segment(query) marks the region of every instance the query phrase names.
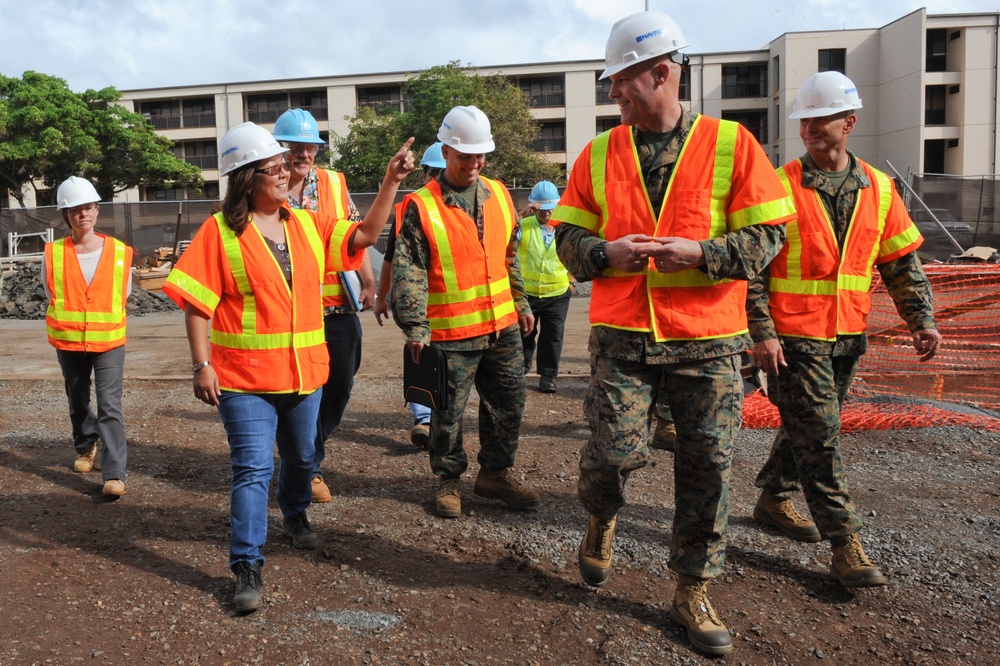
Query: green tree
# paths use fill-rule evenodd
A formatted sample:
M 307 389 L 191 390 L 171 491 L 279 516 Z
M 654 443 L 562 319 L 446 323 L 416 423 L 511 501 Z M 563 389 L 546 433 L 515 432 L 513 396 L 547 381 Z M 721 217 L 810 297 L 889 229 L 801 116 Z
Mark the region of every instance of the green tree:
M 526 95 L 502 75 L 480 76 L 464 69 L 456 62 L 428 69 L 408 80 L 403 87 L 403 95 L 407 102 L 406 112 L 378 115 L 373 109 L 363 108 L 350 122 L 348 136 L 334 138 L 333 146 L 338 155 L 334 167 L 344 172 L 353 191 L 374 191 L 380 183 L 388 160 L 406 137 L 414 136 L 418 154 L 437 140 L 437 132 L 443 118 L 455 105 L 476 105 L 490 118 L 496 149 L 488 156 L 484 174 L 509 184 L 520 183 L 531 184 L 543 179 L 558 181 L 561 177 L 559 167 L 530 150 L 531 141 L 539 135 L 539 126 L 532 116 Z M 403 186 L 419 187 L 419 175 L 413 175 Z
M 0 186 L 6 187 L 23 206 L 26 187 L 37 191 L 36 182 L 51 190 L 70 175 L 79 175 L 92 181 L 103 199 L 110 200 L 116 193 L 139 186 L 201 188 L 203 184 L 199 169 L 175 157 L 171 152 L 172 142 L 158 135 L 143 117 L 117 104 L 122 94 L 112 87 L 78 94 L 71 91 L 63 79 L 28 70 L 21 79 L 0 76 Z

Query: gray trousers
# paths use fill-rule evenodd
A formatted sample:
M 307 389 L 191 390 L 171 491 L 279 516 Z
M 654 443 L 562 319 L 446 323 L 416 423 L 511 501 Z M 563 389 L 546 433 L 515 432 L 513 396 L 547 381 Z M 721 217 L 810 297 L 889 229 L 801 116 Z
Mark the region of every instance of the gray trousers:
M 78 454 L 86 453 L 99 439 L 104 443 L 101 458 L 102 475 L 104 480 L 115 479 L 126 480 L 127 450 L 122 405 L 123 372 L 125 356 L 125 345 L 103 352 L 85 352 L 57 350 L 57 357 L 62 370 L 69 406 L 74 446 Z M 91 409 L 91 374 L 96 391 L 97 415 Z

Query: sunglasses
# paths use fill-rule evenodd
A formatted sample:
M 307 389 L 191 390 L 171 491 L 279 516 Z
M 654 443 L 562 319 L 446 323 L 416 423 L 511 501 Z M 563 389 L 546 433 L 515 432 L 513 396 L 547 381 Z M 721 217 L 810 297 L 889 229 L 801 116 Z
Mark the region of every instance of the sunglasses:
M 253 173 L 261 174 L 265 174 L 272 177 L 278 175 L 282 172 L 290 172 L 290 161 L 285 160 L 266 168 L 255 169 Z

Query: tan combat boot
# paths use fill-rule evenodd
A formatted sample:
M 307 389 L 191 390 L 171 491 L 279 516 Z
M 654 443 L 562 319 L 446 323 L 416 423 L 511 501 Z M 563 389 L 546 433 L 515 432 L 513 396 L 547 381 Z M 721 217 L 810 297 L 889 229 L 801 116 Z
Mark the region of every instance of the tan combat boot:
M 74 471 L 80 473 L 86 473 L 92 471 L 97 451 L 97 443 L 95 442 L 88 451 L 82 454 L 78 454 L 73 467 Z
M 831 539 L 832 553 L 831 573 L 839 580 L 844 587 L 850 588 L 883 586 L 888 583 L 880 571 L 868 558 L 857 535 L 852 534 L 847 536 Z
M 731 637 L 727 628 L 717 616 L 708 599 L 706 590 L 708 581 L 679 575 L 674 601 L 669 611 L 672 618 L 687 629 L 689 640 L 697 650 L 710 655 L 721 655 L 729 653 L 733 648 Z
M 763 491 L 754 509 L 753 516 L 757 522 L 777 529 L 790 538 L 804 542 L 814 543 L 821 541 L 821 536 L 814 522 L 806 518 L 800 514 L 790 499 L 782 499 Z
M 439 517 L 448 518 L 458 518 L 461 514 L 461 482 L 459 477 L 449 478 L 441 477 L 436 499 L 436 512 Z
M 588 522 L 587 528 L 580 546 L 578 559 L 581 575 L 587 584 L 596 587 L 602 587 L 613 572 L 613 539 L 616 526 L 616 516 L 606 521 L 596 516 L 591 515 Z
M 670 451 L 675 450 L 677 436 L 675 424 L 672 422 L 666 422 L 656 418 L 656 423 L 649 446 L 656 449 Z
M 515 508 L 522 509 L 537 507 L 540 501 L 540 496 L 535 490 L 521 483 L 512 477 L 509 469 L 493 470 L 486 470 L 481 468 L 477 476 L 474 488 L 474 494 L 489 499 L 498 499 Z

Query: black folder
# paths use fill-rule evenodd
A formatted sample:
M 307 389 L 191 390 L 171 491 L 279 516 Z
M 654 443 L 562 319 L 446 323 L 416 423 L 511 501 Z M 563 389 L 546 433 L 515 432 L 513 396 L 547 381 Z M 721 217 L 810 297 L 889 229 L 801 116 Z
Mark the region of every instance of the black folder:
M 422 351 L 421 362 L 418 366 L 413 360 L 409 348 L 405 346 L 403 350 L 404 360 L 403 372 L 404 398 L 408 402 L 424 405 L 436 411 L 447 408 L 447 361 L 445 353 L 439 349 L 425 345 Z

